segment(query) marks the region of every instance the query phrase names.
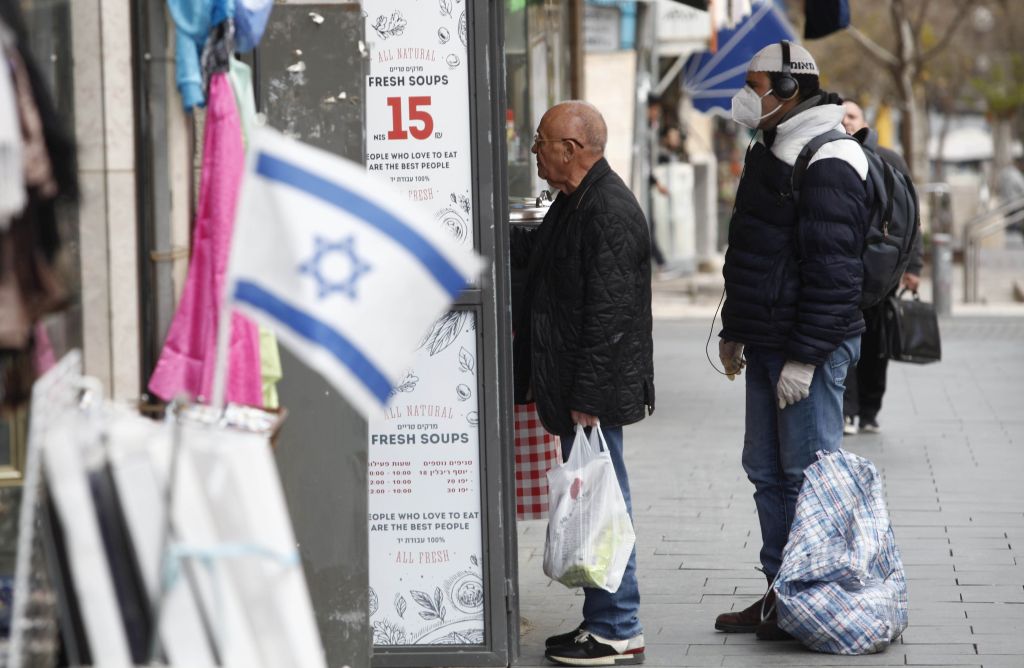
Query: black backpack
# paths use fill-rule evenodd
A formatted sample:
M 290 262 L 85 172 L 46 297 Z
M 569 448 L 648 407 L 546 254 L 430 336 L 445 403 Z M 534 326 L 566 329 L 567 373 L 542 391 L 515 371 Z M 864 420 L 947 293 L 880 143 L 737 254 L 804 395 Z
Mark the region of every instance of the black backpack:
M 855 140 L 863 150 L 868 162 L 868 177 L 872 182 L 875 195 L 866 224 L 864 249 L 862 255 L 864 274 L 860 309 L 866 309 L 879 303 L 895 290 L 910 261 L 919 228 L 919 212 L 917 195 L 911 179 L 885 162 L 875 151 L 862 143 L 868 133 L 862 131 L 853 137 L 836 129 L 813 138 L 802 150 L 794 165 L 791 184 L 794 201 L 798 203 L 802 178 L 810 161 L 819 148 L 827 143 L 838 140 Z

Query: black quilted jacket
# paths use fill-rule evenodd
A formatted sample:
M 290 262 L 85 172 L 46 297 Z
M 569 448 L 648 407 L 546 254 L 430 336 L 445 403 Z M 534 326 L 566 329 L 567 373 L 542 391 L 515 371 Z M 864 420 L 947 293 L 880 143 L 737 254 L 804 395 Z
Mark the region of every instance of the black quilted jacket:
M 646 220 L 633 194 L 603 159 L 596 163 L 572 195 L 559 194 L 541 225 L 535 230 L 512 229 L 512 263 L 527 268 L 528 275 L 519 322 L 515 323 L 514 369 L 516 403 L 536 400 L 541 421 L 549 432 L 560 435 L 572 434 L 571 409 L 597 416 L 605 426 L 619 426 L 639 421 L 654 409 L 653 352 L 650 277 L 650 240 Z

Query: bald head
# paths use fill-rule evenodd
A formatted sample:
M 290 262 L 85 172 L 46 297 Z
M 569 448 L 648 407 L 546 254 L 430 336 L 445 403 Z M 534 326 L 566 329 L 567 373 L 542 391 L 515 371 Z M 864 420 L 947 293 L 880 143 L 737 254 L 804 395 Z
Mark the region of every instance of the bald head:
M 599 156 L 603 155 L 607 140 L 607 126 L 602 115 L 594 105 L 588 102 L 579 100 L 570 100 L 558 104 L 549 109 L 546 115 L 550 114 L 556 127 L 561 127 L 568 133 L 564 136 L 578 138 L 587 151 L 593 152 Z
M 539 176 L 557 189 L 567 194 L 572 193 L 589 171 L 603 156 L 607 140 L 607 126 L 601 114 L 594 105 L 583 101 L 571 100 L 554 105 L 543 116 L 537 130 L 537 137 L 531 151 L 536 155 Z

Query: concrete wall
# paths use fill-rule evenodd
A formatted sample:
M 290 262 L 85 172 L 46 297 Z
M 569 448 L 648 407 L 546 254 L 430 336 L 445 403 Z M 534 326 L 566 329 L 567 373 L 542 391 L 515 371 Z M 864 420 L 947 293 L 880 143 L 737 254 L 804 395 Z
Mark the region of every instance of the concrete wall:
M 132 399 L 139 395 L 139 327 L 136 225 L 136 190 L 133 97 L 129 0 L 76 0 L 71 4 L 74 67 L 75 131 L 79 149 L 79 176 L 83 195 L 79 210 L 84 359 L 86 373 L 98 377 L 113 398 Z
M 584 99 L 595 105 L 602 113 L 608 126 L 608 143 L 605 156 L 610 165 L 626 182 L 630 182 L 633 148 L 636 65 L 636 51 L 629 50 L 604 53 L 587 53 L 585 57 L 585 76 Z

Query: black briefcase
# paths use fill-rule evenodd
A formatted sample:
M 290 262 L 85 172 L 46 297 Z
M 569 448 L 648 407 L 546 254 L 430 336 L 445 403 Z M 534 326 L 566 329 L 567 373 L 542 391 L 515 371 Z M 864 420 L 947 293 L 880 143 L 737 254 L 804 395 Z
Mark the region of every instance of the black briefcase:
M 938 320 L 933 304 L 922 301 L 917 293 L 913 293 L 913 299 L 903 299 L 905 289 L 898 294 L 891 295 L 883 303 L 883 336 L 886 355 L 890 360 L 920 364 L 925 364 L 941 360 L 941 341 Z

